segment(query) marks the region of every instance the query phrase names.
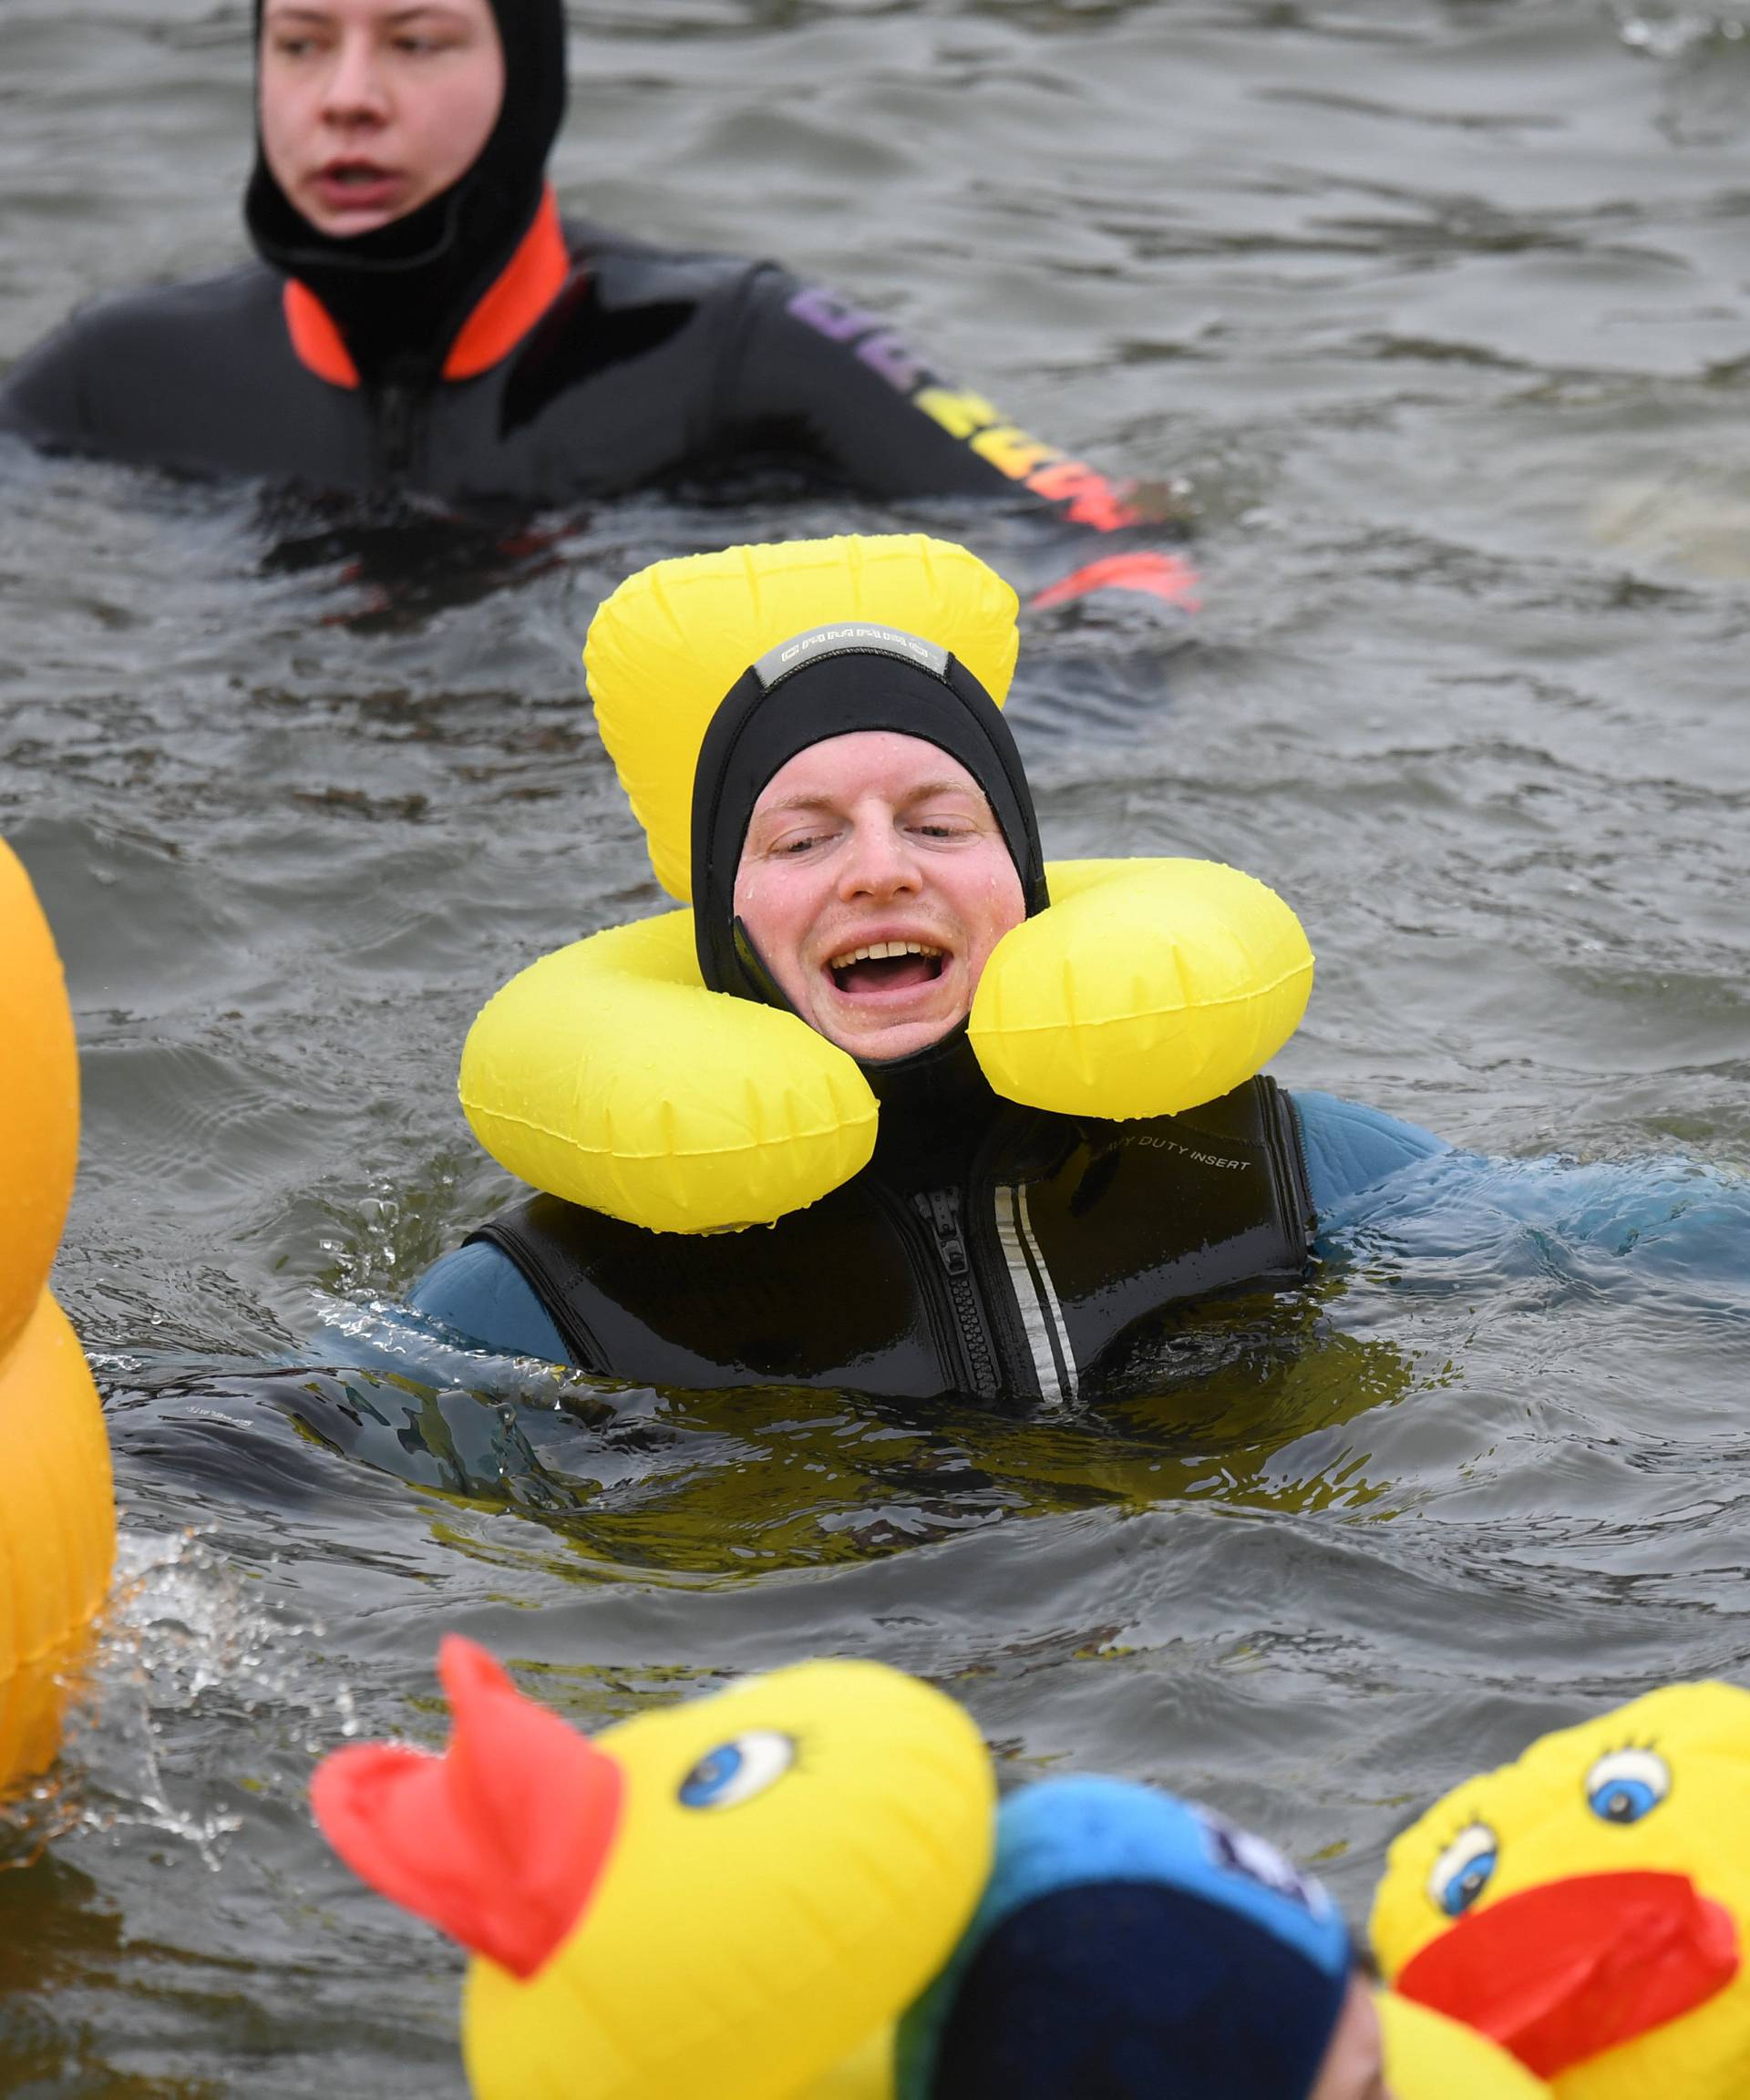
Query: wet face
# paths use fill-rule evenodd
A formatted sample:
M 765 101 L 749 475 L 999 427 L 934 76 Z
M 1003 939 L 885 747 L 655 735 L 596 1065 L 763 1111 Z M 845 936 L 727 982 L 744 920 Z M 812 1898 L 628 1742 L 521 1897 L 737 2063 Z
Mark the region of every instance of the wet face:
M 970 772 L 945 753 L 919 738 L 872 730 L 827 739 L 793 757 L 768 783 L 756 804 L 737 870 L 734 907 L 768 969 L 798 1014 L 822 1035 L 859 1058 L 884 1062 L 928 1047 L 966 1017 L 983 966 L 999 939 L 1025 917 L 1022 884 L 990 807 Z
M 262 149 L 269 170 L 292 205 L 324 234 L 343 238 L 367 233 L 411 212 L 455 182 L 479 155 L 497 122 L 506 83 L 502 51 L 489 0 L 264 0 L 260 60 L 260 116 Z
M 1309 2100 L 1394 2100 L 1385 2077 L 1382 2033 L 1372 1985 L 1359 1973 L 1352 1981 Z

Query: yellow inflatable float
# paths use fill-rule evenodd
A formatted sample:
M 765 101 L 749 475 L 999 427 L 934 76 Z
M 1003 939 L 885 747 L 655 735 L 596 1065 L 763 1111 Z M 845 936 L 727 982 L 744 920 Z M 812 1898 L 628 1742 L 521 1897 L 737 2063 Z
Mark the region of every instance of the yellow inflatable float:
M 351 1745 L 320 1767 L 311 1792 L 318 1822 L 344 1858 L 377 1889 L 440 1926 L 473 1951 L 464 1998 L 464 2058 L 477 2100 L 851 2100 L 886 2090 L 893 2021 L 944 1961 L 973 1910 L 991 1860 L 994 1790 L 983 1740 L 958 1705 L 918 1682 L 870 1662 L 808 1662 L 616 1725 L 591 1742 L 520 1694 L 483 1650 L 449 1636 L 439 1662 L 452 1712 L 452 1739 L 441 1759 L 400 1745 Z
M 0 1445 L 6 1460 L 0 1471 L 0 1791 L 48 1765 L 58 1744 L 64 1675 L 107 1590 L 114 1553 L 113 1486 L 100 1405 L 77 1340 L 46 1285 L 71 1196 L 77 1155 L 78 1087 L 76 1045 L 58 955 L 27 877 L 11 849 L 0 841 Z
M 1396 2100 L 1549 2100 L 1549 2088 L 1502 2049 L 1474 2030 L 1388 1990 L 1381 1990 L 1375 1999 L 1381 2023 L 1386 2085 Z
M 1750 2090 L 1750 1978 L 1744 1957 L 1750 1929 L 1750 1853 L 1745 1807 L 1750 1797 L 1750 1693 L 1722 1683 L 1662 1688 L 1604 1717 L 1539 1739 L 1514 1764 L 1456 1787 L 1394 1843 L 1373 1910 L 1373 1940 L 1396 1990 L 1492 2037 L 1547 2080 L 1559 2100 L 1738 2100 Z
M 954 1703 L 911 1677 L 870 1662 L 808 1662 L 584 1736 L 521 1694 L 484 1651 L 449 1636 L 439 1655 L 453 1724 L 442 1756 L 397 1745 L 348 1745 L 324 1760 L 311 1787 L 318 1824 L 364 1880 L 471 1950 L 463 2005 L 463 2054 L 479 2100 L 1084 2100 L 1083 2065 L 1102 2094 L 1211 2093 L 1268 1974 L 1297 1999 L 1290 2052 L 1316 2062 L 1354 1986 L 1353 1947 L 1330 1899 L 1265 1844 L 1199 1808 L 1130 1782 L 1072 1777 L 1017 1790 L 998 1807 L 979 1733 Z M 1385 2076 L 1395 2100 L 1540 2100 L 1547 2089 L 1485 2038 L 1415 2003 L 1378 1994 Z M 1193 2078 L 1176 2057 L 1189 2033 L 1210 2042 Z M 1271 2041 L 1247 2064 L 1246 2094 L 1282 2048 Z M 1230 1951 L 1196 1973 L 1209 1930 Z M 1291 1982 L 1270 1950 L 1292 1947 Z M 1238 1917 L 1243 1954 L 1220 1929 Z M 1073 1915 L 1050 1909 L 1065 1893 L 1079 1899 Z
M 656 1230 L 695 1232 L 767 1223 L 838 1189 L 870 1159 L 876 1138 L 877 1103 L 857 1063 L 793 1014 L 705 990 L 698 971 L 691 915 L 686 911 L 602 932 L 544 958 L 512 980 L 482 1012 L 466 1042 L 458 1089 L 466 1116 L 485 1149 L 520 1179 L 581 1205 Z M 1292 911 L 1260 881 L 1215 862 L 1145 859 L 1052 863 L 1049 908 L 1007 934 L 987 963 L 970 1017 L 970 1040 L 995 1091 L 1028 1107 L 1112 1119 L 1176 1114 L 1220 1097 L 1259 1070 L 1298 1027 L 1311 988 L 1313 958 Z M 1017 653 L 1016 600 L 1010 587 L 964 549 L 917 534 L 748 547 L 659 563 L 626 581 L 596 613 L 584 654 L 597 718 L 665 889 L 689 896 L 692 785 L 702 741 L 717 705 L 748 666 L 827 619 L 925 638 L 962 661 L 1001 705 Z

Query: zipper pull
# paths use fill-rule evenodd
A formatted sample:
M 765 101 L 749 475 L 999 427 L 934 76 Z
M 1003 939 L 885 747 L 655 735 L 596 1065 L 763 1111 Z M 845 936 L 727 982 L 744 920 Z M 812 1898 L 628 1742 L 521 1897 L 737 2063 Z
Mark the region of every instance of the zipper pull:
M 380 397 L 380 413 L 384 454 L 388 470 L 397 475 L 406 471 L 410 464 L 413 410 L 413 396 L 409 388 L 400 384 L 392 384 L 385 388 Z
M 917 1206 L 935 1230 L 939 1253 L 950 1275 L 958 1278 L 968 1273 L 970 1266 L 968 1253 L 961 1230 L 958 1200 L 951 1191 L 938 1190 L 916 1197 Z
M 397 481 L 411 468 L 415 448 L 416 427 L 423 391 L 430 383 L 425 368 L 418 357 L 403 353 L 388 358 L 376 376 L 373 406 L 382 467 Z

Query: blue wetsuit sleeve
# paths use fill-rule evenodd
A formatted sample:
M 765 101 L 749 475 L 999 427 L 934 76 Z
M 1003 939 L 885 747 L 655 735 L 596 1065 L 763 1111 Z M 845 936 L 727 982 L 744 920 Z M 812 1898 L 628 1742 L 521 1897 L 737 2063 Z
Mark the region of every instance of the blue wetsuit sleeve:
M 413 1310 L 476 1346 L 503 1354 L 530 1356 L 559 1364 L 570 1362 L 570 1353 L 535 1292 L 508 1256 L 487 1241 L 466 1244 L 441 1257 L 415 1285 L 407 1301 Z
M 1312 1204 L 1321 1221 L 1357 1194 L 1381 1182 L 1403 1168 L 1451 1148 L 1445 1140 L 1418 1127 L 1373 1108 L 1319 1091 L 1296 1091 L 1288 1096 L 1298 1120 Z
M 1534 1275 L 1542 1286 L 1562 1278 L 1602 1288 L 1626 1266 L 1688 1292 L 1710 1310 L 1745 1303 L 1750 1271 L 1750 1177 L 1713 1163 L 1671 1157 L 1590 1161 L 1557 1157 L 1504 1160 L 1455 1148 L 1415 1127 L 1324 1095 L 1297 1093 L 1291 1096 L 1300 1120 L 1322 1253 L 1385 1261 L 1432 1276 L 1457 1262 L 1464 1274 Z

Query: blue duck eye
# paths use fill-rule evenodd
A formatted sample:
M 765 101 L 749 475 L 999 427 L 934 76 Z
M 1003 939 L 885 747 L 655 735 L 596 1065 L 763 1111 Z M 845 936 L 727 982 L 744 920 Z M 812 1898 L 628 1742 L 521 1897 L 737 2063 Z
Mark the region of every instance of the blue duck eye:
M 1636 1823 L 1651 1812 L 1668 1796 L 1672 1782 L 1670 1768 L 1662 1757 L 1649 1749 L 1625 1748 L 1604 1755 L 1595 1762 L 1585 1778 L 1585 1795 L 1592 1813 L 1602 1820 L 1621 1824 Z
M 1499 1845 L 1497 1836 L 1487 1824 L 1476 1823 L 1467 1827 L 1441 1852 L 1430 1874 L 1426 1888 L 1436 1905 L 1449 1917 L 1457 1918 L 1477 1901 L 1498 1865 Z
M 693 1808 L 721 1809 L 736 1806 L 766 1790 L 788 1770 L 795 1759 L 795 1744 L 789 1736 L 774 1731 L 750 1731 L 713 1748 L 693 1766 L 678 1788 L 677 1798 L 682 1805 Z

